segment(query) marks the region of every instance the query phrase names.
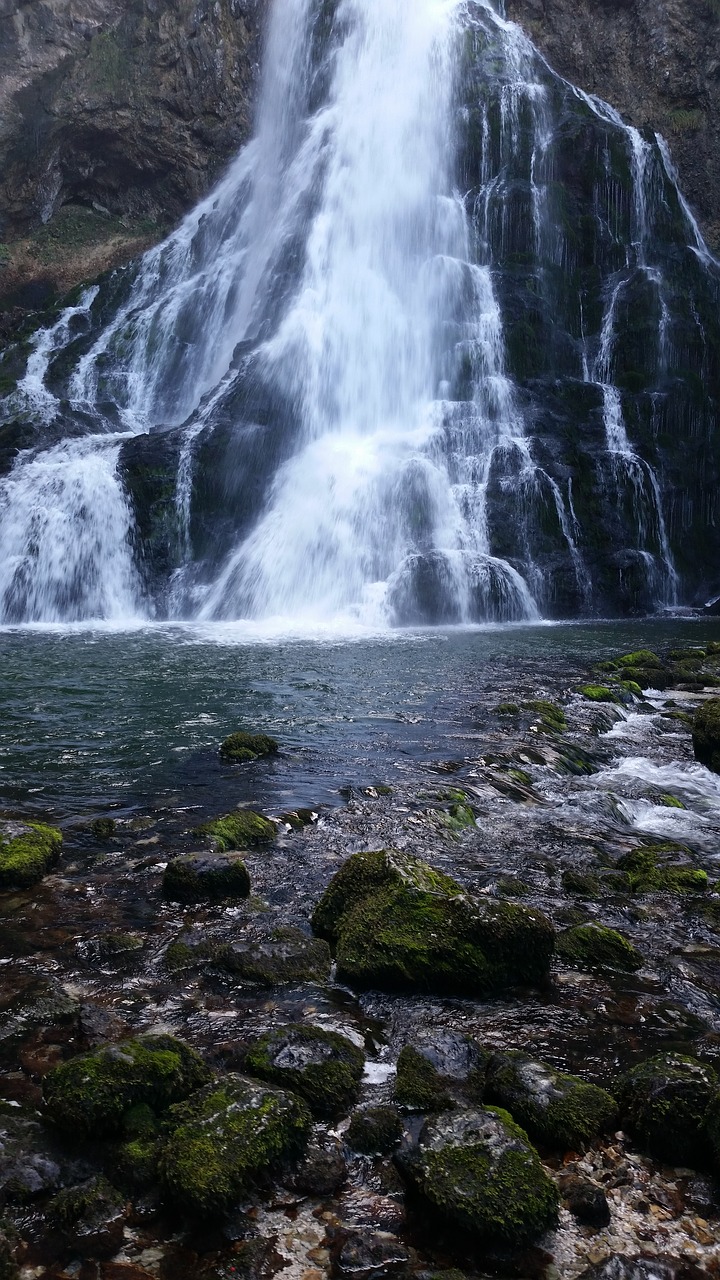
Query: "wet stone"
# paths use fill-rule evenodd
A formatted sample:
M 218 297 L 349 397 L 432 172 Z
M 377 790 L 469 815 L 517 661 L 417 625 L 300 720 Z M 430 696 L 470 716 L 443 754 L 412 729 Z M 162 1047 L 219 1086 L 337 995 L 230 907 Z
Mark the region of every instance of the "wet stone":
M 162 894 L 168 900 L 183 903 L 245 899 L 250 893 L 250 879 L 244 862 L 239 856 L 230 854 L 211 854 L 197 853 L 179 856 L 168 863 L 163 878 Z
M 348 1145 L 360 1153 L 371 1155 L 389 1153 L 397 1146 L 403 1136 L 403 1124 L 397 1112 L 392 1107 L 369 1107 L 353 1114 L 346 1136 Z
M 718 1078 L 711 1067 L 690 1056 L 670 1053 L 657 1055 L 629 1071 L 620 1082 L 619 1093 L 622 1121 L 638 1142 L 653 1155 L 674 1165 L 704 1165 L 709 1158 L 708 1114 L 718 1095 Z
M 67 1249 L 87 1258 L 108 1258 L 113 1256 L 121 1246 L 129 1208 L 123 1196 L 101 1175 L 76 1187 L 60 1192 L 49 1205 L 48 1218 L 51 1225 L 58 1233 Z
M 0 890 L 16 889 L 26 887 L 40 880 L 58 859 L 62 845 L 62 835 L 58 830 L 42 823 L 32 823 L 0 818 Z
M 303 1194 L 323 1197 L 333 1195 L 343 1186 L 347 1178 L 347 1162 L 342 1141 L 337 1136 L 326 1131 L 316 1130 L 313 1134 L 302 1158 L 298 1163 L 292 1182 L 293 1187 Z
M 557 1221 L 558 1190 L 544 1171 L 537 1154 L 525 1134 L 504 1111 L 488 1109 L 448 1112 L 425 1122 L 416 1142 L 402 1148 L 397 1157 L 401 1171 L 423 1203 L 447 1224 L 485 1240 L 515 1244 L 534 1240 Z
M 587 1178 L 573 1175 L 561 1181 L 561 1189 L 568 1209 L 581 1225 L 601 1229 L 610 1223 L 611 1215 L 607 1197 L 603 1188 Z
M 357 1098 L 366 1061 L 363 1052 L 344 1036 L 312 1026 L 298 1024 L 282 1028 L 259 1039 L 247 1052 L 246 1065 L 248 1071 L 272 1083 L 292 1089 L 301 1095 L 317 1118 L 332 1118 L 345 1114 Z
M 1 1109 L 0 1114 L 0 1202 L 24 1204 L 57 1189 L 62 1181 L 62 1160 L 42 1126 L 38 1121 Z
M 334 1258 L 333 1275 L 351 1280 L 372 1280 L 386 1276 L 393 1276 L 403 1273 L 407 1268 L 410 1258 L 407 1248 L 394 1236 L 385 1232 L 367 1230 L 352 1232 L 346 1235 Z
M 485 1100 L 502 1105 L 535 1140 L 562 1151 L 583 1149 L 599 1134 L 610 1129 L 617 1119 L 617 1102 L 608 1092 L 594 1085 L 518 1053 L 496 1054 L 488 1065 Z
M 707 1272 L 685 1259 L 666 1257 L 632 1257 L 620 1255 L 613 1256 L 583 1271 L 577 1280 L 706 1280 Z

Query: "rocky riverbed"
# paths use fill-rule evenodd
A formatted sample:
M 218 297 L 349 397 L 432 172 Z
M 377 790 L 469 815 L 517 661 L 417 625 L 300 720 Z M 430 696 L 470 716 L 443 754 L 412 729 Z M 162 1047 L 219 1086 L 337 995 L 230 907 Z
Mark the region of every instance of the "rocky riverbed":
M 710 706 L 720 679 L 720 644 L 610 662 L 572 678 L 548 663 L 518 677 L 513 697 L 483 690 L 456 756 L 426 761 L 389 782 L 374 775 L 346 792 L 344 805 L 259 813 L 217 805 L 218 824 L 191 806 L 63 817 L 61 849 L 45 814 L 39 832 L 24 813 L 6 813 L 0 851 L 0 1183 L 4 1205 L 0 1276 L 42 1280 L 168 1280 L 415 1276 L 622 1277 L 684 1280 L 720 1273 L 720 1093 L 720 895 L 717 890 L 720 777 L 694 758 L 692 728 L 697 708 Z M 248 771 L 267 767 L 268 741 L 241 745 L 225 766 L 246 792 Z

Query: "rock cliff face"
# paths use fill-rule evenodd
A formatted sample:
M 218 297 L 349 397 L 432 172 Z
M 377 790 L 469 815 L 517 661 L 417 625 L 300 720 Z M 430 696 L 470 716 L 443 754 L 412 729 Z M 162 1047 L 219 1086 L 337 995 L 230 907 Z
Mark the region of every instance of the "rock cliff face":
M 606 99 L 635 127 L 661 132 L 668 141 L 687 197 L 713 250 L 720 250 L 720 0 L 507 0 L 507 16 L 521 24 L 558 72 L 586 91 Z
M 92 275 L 145 247 L 204 193 L 246 137 L 250 126 L 265 0 L 31 0 L 0 0 L 0 241 L 0 296 L 31 304 L 39 282 L 60 288 Z

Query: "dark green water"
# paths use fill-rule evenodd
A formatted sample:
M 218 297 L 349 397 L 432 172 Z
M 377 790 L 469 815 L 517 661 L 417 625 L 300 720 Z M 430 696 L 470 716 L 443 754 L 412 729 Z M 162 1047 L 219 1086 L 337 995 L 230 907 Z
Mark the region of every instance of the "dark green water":
M 558 692 L 580 678 L 594 659 L 641 646 L 662 647 L 720 638 L 720 620 L 667 620 L 392 634 L 358 639 L 249 641 L 240 630 L 162 626 L 124 633 L 83 630 L 7 630 L 1 631 L 0 800 L 5 807 L 52 812 L 58 816 L 142 805 L 166 806 L 253 802 L 279 806 L 340 802 L 342 786 L 373 784 L 416 769 L 421 762 L 463 758 L 469 749 L 474 727 L 473 707 L 508 697 Z M 215 750 L 225 734 L 242 727 L 258 728 L 278 736 L 284 753 L 272 763 L 230 768 L 220 765 Z

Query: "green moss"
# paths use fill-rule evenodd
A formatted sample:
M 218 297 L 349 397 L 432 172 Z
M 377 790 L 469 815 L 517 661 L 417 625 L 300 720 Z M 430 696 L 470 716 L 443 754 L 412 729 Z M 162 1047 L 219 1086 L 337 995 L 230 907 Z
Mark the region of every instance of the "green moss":
M 238 857 L 220 856 L 212 858 L 190 854 L 181 856 L 168 862 L 163 877 L 162 893 L 165 898 L 175 902 L 188 903 L 247 898 L 250 893 L 250 878 L 244 862 Z
M 540 727 L 548 733 L 559 734 L 564 732 L 567 727 L 567 722 L 565 714 L 562 708 L 556 704 L 545 700 L 535 700 L 527 703 L 527 708 L 540 718 Z
M 497 883 L 497 889 L 500 894 L 506 897 L 516 897 L 520 898 L 528 896 L 532 893 L 532 887 L 517 877 L 501 877 Z
M 579 895 L 593 901 L 601 896 L 601 883 L 599 877 L 591 873 L 581 873 L 570 869 L 563 872 L 562 879 L 562 885 L 565 892 Z
M 630 892 L 640 894 L 659 892 L 678 894 L 704 892 L 708 886 L 708 879 L 705 871 L 698 869 L 660 864 L 660 856 L 665 853 L 674 851 L 674 847 L 660 844 L 653 846 L 642 846 L 621 858 L 617 865 L 624 874 L 624 885 Z
M 558 955 L 565 961 L 582 969 L 602 971 L 611 970 L 634 972 L 643 966 L 642 954 L 620 933 L 603 925 L 589 923 L 571 928 L 558 935 L 556 945 Z
M 403 1136 L 403 1124 L 396 1111 L 392 1107 L 381 1106 L 368 1108 L 353 1114 L 346 1135 L 346 1139 L 350 1147 L 361 1153 L 371 1155 L 377 1154 L 381 1155 L 388 1154 L 397 1146 Z
M 453 1099 L 447 1091 L 439 1073 L 428 1059 L 412 1045 L 404 1045 L 398 1059 L 394 1095 L 396 1101 L 402 1106 L 414 1111 L 427 1112 L 442 1111 L 454 1107 Z
M 714 772 L 720 773 L 720 699 L 713 698 L 706 701 L 697 710 L 694 717 L 692 728 L 694 754 L 696 759 Z
M 659 1054 L 636 1067 L 626 1074 L 621 1081 L 619 1096 L 624 1124 L 642 1146 L 660 1159 L 675 1165 L 705 1163 L 709 1154 L 709 1141 L 707 1125 L 710 1108 L 717 1096 L 718 1078 L 712 1068 L 694 1058 L 678 1054 Z
M 519 715 L 521 709 L 519 705 L 514 703 L 502 703 L 494 708 L 494 713 L 503 716 L 515 716 Z
M 244 732 L 237 732 L 232 734 L 224 740 L 219 749 L 220 756 L 224 759 L 236 762 L 246 762 L 278 753 L 279 745 L 275 739 L 263 734 L 252 734 Z
M 482 1112 L 465 1113 L 454 1132 L 452 1120 L 442 1117 L 427 1124 L 421 1135 L 419 1148 L 403 1165 L 417 1189 L 444 1221 L 484 1240 L 518 1245 L 533 1240 L 556 1223 L 559 1198 L 555 1185 L 543 1170 L 540 1160 L 522 1129 L 501 1109 L 489 1108 Z
M 320 1118 L 336 1118 L 346 1113 L 357 1098 L 364 1070 L 365 1058 L 361 1050 L 343 1035 L 307 1025 L 290 1025 L 264 1036 L 251 1047 L 246 1058 L 246 1067 L 249 1072 L 268 1082 L 289 1088 L 303 1096 L 314 1115 Z
M 650 668 L 663 669 L 663 662 L 654 652 L 647 650 L 641 650 L 620 656 L 617 661 L 620 666 L 624 668 Z
M 242 1077 L 230 1075 L 220 1085 L 209 1085 L 188 1101 L 172 1108 L 169 1117 L 173 1130 L 160 1156 L 159 1173 L 167 1197 L 177 1206 L 201 1215 L 219 1215 L 256 1191 L 281 1162 L 301 1155 L 311 1128 L 311 1117 L 304 1103 L 291 1095 L 259 1085 Z
M 586 685 L 579 688 L 579 693 L 588 700 L 594 702 L 612 703 L 617 704 L 623 702 L 619 695 L 606 686 L 594 685 Z
M 486 1098 L 506 1108 L 517 1122 L 536 1140 L 560 1151 L 583 1149 L 601 1133 L 608 1131 L 616 1121 L 618 1108 L 615 1099 L 603 1089 L 542 1063 L 535 1062 L 521 1054 L 508 1053 L 494 1056 L 489 1065 L 486 1083 Z
M 466 803 L 455 803 L 448 812 L 442 814 L 442 820 L 444 824 L 450 831 L 458 832 L 470 827 L 474 828 L 476 824 L 474 811 Z
M 24 888 L 40 880 L 58 858 L 62 844 L 62 835 L 58 830 L 44 824 L 0 820 L 0 889 Z
M 206 823 L 196 829 L 196 834 L 210 837 L 220 852 L 239 850 L 264 843 L 272 842 L 276 838 L 277 830 L 276 825 L 259 814 L 249 810 L 240 810 Z
M 626 692 L 638 698 L 643 698 L 643 690 L 639 684 L 633 680 L 625 680 L 620 681 L 620 687 Z
M 658 801 L 662 806 L 681 810 L 685 810 L 686 807 L 682 801 L 674 795 L 667 793 L 659 796 Z
M 545 981 L 553 948 L 553 928 L 542 914 L 520 905 L 467 896 L 457 883 L 423 863 L 391 849 L 375 853 L 353 855 L 334 878 L 313 915 L 313 927 L 336 942 L 338 976 L 360 986 L 396 989 L 415 989 L 483 994 L 509 984 Z
M 158 1179 L 159 1158 L 162 1147 L 159 1138 L 138 1137 L 120 1145 L 116 1153 L 116 1176 L 119 1183 L 134 1194 L 153 1188 L 157 1185 Z
M 173 1037 L 163 1035 L 142 1037 L 103 1047 L 90 1054 L 80 1056 L 58 1066 L 45 1077 L 43 1089 L 48 1117 L 60 1128 L 73 1136 L 100 1137 L 122 1131 L 125 1114 L 142 1102 L 157 1112 L 163 1112 L 170 1104 L 186 1097 L 210 1078 L 210 1071 L 195 1051 Z
M 91 829 L 92 833 L 96 838 L 104 840 L 108 839 L 114 835 L 116 830 L 116 824 L 114 820 L 110 818 L 101 818 L 94 820 L 91 824 Z

